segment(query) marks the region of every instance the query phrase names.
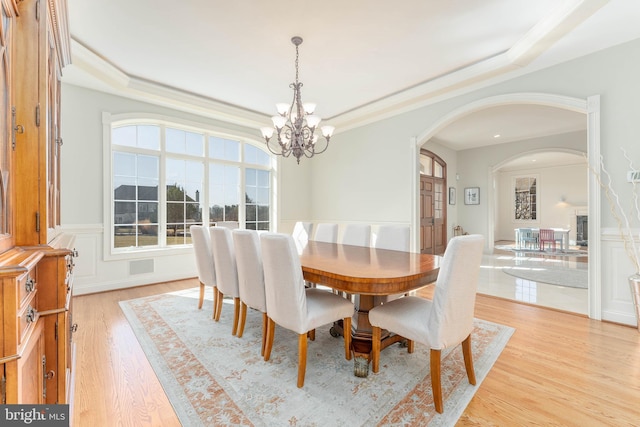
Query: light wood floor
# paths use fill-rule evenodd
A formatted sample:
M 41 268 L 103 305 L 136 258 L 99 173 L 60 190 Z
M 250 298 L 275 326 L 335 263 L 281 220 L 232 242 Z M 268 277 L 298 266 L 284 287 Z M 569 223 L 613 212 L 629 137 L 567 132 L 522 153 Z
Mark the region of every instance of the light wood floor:
M 475 317 L 515 327 L 516 331 L 458 422 L 458 426 L 552 426 L 640 426 L 640 333 L 634 328 L 590 320 L 584 317 L 480 295 L 478 295 Z M 195 279 L 84 296 L 74 297 L 74 320 L 79 326 L 74 338 L 76 345 L 76 382 L 73 420 L 74 426 L 180 426 L 176 416 L 119 306 L 118 301 L 198 286 Z

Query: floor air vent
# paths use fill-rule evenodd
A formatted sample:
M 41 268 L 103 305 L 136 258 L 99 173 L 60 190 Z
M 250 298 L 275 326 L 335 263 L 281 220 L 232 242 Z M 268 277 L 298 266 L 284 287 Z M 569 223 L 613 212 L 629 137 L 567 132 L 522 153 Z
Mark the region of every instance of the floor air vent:
M 146 259 L 144 260 L 137 260 L 129 262 L 129 274 L 132 275 L 151 273 L 155 272 L 154 271 L 154 259 Z

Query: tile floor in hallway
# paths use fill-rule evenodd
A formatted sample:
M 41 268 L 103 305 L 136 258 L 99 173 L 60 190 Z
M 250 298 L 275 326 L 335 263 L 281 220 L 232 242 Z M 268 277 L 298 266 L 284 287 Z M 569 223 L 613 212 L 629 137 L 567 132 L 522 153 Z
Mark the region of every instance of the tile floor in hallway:
M 494 254 L 484 254 L 478 287 L 478 293 L 510 299 L 552 308 L 586 315 L 588 308 L 588 289 L 555 285 L 518 278 L 507 274 L 502 271 L 503 267 L 516 266 L 522 263 L 538 263 L 549 266 L 576 269 L 587 269 L 587 257 L 561 257 L 537 256 L 535 254 L 519 255 L 509 251 L 494 250 Z M 513 242 L 500 241 L 495 244 L 508 244 Z

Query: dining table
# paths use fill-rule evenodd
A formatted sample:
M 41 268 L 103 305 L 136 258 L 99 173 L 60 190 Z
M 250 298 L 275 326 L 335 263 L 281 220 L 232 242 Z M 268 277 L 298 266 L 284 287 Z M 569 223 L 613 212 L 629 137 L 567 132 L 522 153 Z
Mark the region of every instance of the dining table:
M 368 312 L 382 299 L 375 297 L 393 295 L 403 295 L 421 288 L 436 281 L 442 260 L 438 255 L 424 254 L 314 241 L 298 244 L 298 248 L 304 279 L 309 282 L 325 286 L 353 297 L 355 308 L 351 331 L 343 331 L 341 322 L 335 322 L 331 330 L 332 335 L 336 336 L 346 333 L 351 333 L 352 341 L 352 351 L 354 358 L 354 374 L 359 377 L 368 376 L 372 345 L 372 328 L 368 318 Z M 402 337 L 383 330 L 381 350 L 397 342 L 404 341 Z

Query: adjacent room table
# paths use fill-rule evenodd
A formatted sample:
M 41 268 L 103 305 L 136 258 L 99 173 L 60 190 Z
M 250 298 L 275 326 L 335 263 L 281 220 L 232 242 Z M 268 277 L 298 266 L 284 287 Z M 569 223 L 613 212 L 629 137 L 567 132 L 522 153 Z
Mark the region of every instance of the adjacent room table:
M 368 311 L 374 307 L 374 297 L 407 293 L 425 286 L 435 281 L 440 270 L 441 256 L 396 251 L 312 241 L 308 241 L 306 245 L 298 246 L 304 278 L 308 281 L 327 286 L 339 291 L 354 295 L 356 309 L 352 323 L 352 346 L 354 357 L 354 375 L 362 377 L 367 377 L 371 350 L 371 326 L 368 319 Z M 382 349 L 404 338 L 385 332 L 380 349 Z M 341 322 L 334 325 L 332 332 L 343 333 Z
M 560 251 L 564 251 L 564 250 L 569 248 L 569 235 L 570 229 L 556 228 L 549 228 L 554 231 L 554 235 L 557 240 L 560 241 Z M 539 228 L 532 228 L 528 227 L 526 228 L 518 228 L 514 229 L 515 233 L 515 241 L 516 249 L 521 249 L 521 230 L 530 230 L 534 233 L 532 234 L 537 237 L 539 233 Z

